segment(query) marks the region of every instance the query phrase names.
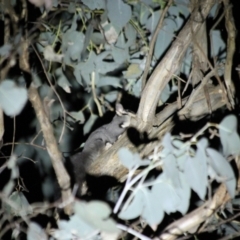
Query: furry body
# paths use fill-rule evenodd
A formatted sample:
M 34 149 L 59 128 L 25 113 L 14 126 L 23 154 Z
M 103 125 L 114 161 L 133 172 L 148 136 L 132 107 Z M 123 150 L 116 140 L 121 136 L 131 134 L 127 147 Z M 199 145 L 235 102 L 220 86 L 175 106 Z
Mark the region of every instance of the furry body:
M 125 130 L 129 126 L 130 122 L 130 116 L 126 110 L 124 110 L 121 104 L 116 104 L 116 114 L 111 122 L 100 127 L 91 133 L 89 137 L 85 143 L 83 151 L 72 156 L 71 159 L 74 169 L 75 180 L 79 187 L 79 192 L 84 181 L 86 173 L 87 166 L 101 155 L 101 153 L 116 142 L 119 137 Z

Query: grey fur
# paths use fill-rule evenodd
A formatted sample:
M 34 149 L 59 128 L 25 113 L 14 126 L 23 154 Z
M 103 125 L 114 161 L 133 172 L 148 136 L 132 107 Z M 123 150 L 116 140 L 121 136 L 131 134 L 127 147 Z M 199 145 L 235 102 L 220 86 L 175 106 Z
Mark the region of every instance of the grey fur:
M 112 145 L 116 142 L 119 137 L 125 130 L 129 126 L 131 117 L 129 113 L 123 108 L 121 104 L 116 104 L 116 114 L 111 122 L 107 124 L 100 127 L 91 133 L 89 137 L 85 143 L 83 151 L 72 156 L 71 159 L 74 168 L 75 180 L 79 187 L 79 194 L 82 185 L 85 178 L 86 173 L 86 169 L 89 164 L 100 156 L 102 152 L 106 149 L 107 146 Z

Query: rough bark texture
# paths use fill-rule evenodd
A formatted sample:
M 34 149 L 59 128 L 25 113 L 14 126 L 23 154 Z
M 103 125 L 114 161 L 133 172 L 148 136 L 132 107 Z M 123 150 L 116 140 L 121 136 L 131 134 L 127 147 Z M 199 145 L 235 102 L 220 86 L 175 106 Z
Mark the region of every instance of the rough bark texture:
M 52 125 L 49 120 L 45 113 L 44 108 L 37 90 L 32 84 L 29 89 L 29 99 L 34 109 L 42 130 L 48 153 L 52 161 L 53 167 L 57 176 L 57 179 L 59 184 L 61 188 L 63 202 L 66 204 L 65 211 L 66 213 L 70 214 L 72 210 L 71 209 L 71 205 L 69 204 L 71 201 L 72 197 L 70 187 L 70 178 L 63 164 L 61 151 L 59 151 L 57 142 L 53 133 Z
M 161 112 L 155 116 L 156 107 L 159 99 L 159 95 L 171 78 L 173 73 L 177 71 L 182 63 L 182 59 L 194 36 L 204 22 L 211 8 L 216 1 L 214 0 L 206 0 L 200 2 L 201 8 L 199 6 L 194 10 L 190 18 L 179 34 L 175 41 L 165 56 L 156 68 L 147 83 L 142 94 L 136 120 L 132 119 L 132 125 L 140 131 L 147 129 L 150 138 L 157 138 L 160 140 L 165 133 L 171 131 L 173 124 L 171 115 L 178 110 L 178 103 L 176 102 L 168 106 Z M 108 175 L 116 177 L 118 179 L 124 179 L 124 175 L 127 175 L 127 170 L 121 164 L 118 158 L 117 153 L 118 149 L 124 146 L 128 147 L 131 151 L 138 151 L 143 156 L 150 154 L 156 144 L 152 143 L 142 146 L 137 149 L 134 146 L 129 140 L 125 133 L 109 150 L 105 152 L 97 159 L 88 166 L 88 173 L 96 175 Z M 187 100 L 191 99 L 191 104 L 192 102 L 191 108 L 185 109 L 179 112 L 179 116 L 184 117 L 188 117 L 189 119 L 196 120 L 209 113 L 209 108 L 202 91 L 200 88 L 199 94 L 192 99 L 191 96 L 182 100 L 182 105 L 186 104 Z M 208 87 L 212 111 L 224 106 L 225 103 L 222 98 L 223 92 L 219 86 L 215 87 L 210 85 Z M 201 9 L 201 12 L 197 11 Z
M 214 0 L 207 0 L 203 1 L 199 1 L 200 6 L 196 6 L 191 15 L 188 21 L 180 32 L 176 39 L 173 43 L 171 47 L 167 52 L 162 60 L 155 69 L 147 83 L 143 91 L 141 98 L 140 103 L 137 114 L 139 119 L 144 123 L 150 122 L 151 123 L 155 116 L 156 107 L 161 93 L 166 85 L 170 80 L 172 78 L 172 74 L 176 73 L 179 69 L 182 63 L 182 60 L 197 31 L 198 31 L 204 22 L 209 13 L 209 12 L 216 1 Z

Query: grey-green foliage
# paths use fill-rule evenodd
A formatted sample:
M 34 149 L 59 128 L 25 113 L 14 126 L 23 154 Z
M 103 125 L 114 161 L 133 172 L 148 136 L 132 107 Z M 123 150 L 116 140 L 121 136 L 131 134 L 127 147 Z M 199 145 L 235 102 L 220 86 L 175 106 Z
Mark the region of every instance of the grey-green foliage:
M 29 215 L 33 213 L 32 209 L 26 198 L 23 193 L 18 191 L 14 191 L 9 197 L 8 199 L 4 201 L 3 206 L 4 211 L 10 215 L 19 216 L 23 217 Z
M 221 123 L 220 122 L 220 127 L 219 132 L 222 145 L 223 149 L 224 156 L 229 156 L 227 155 L 234 154 L 238 155 L 240 154 L 240 150 L 239 146 L 240 144 L 240 140 L 239 136 L 237 132 L 238 122 L 235 116 L 234 115 L 230 115 L 226 117 L 225 117 Z
M 106 234 L 112 237 L 109 239 L 117 239 L 118 235 L 120 234 L 120 230 L 117 228 L 116 223 L 110 216 L 111 212 L 111 208 L 106 203 L 99 201 L 92 201 L 88 202 L 80 201 L 75 201 L 74 206 L 74 215 L 71 216 L 69 221 L 63 220 L 59 220 L 58 225 L 59 229 L 56 230 L 53 235 L 56 239 L 61 240 L 69 240 L 74 237 L 76 238 L 96 240 L 101 238 L 99 238 L 99 232 L 101 235 Z M 101 239 L 105 239 L 103 235 Z
M 24 87 L 17 86 L 14 81 L 9 79 L 5 79 L 0 85 L 0 108 L 2 108 L 5 114 L 9 116 L 15 116 L 19 114 L 21 112 L 25 105 L 28 99 L 27 92 L 26 88 Z
M 115 101 L 117 96 L 116 89 L 121 88 L 140 98 L 141 90 L 141 78 L 145 67 L 149 41 L 155 32 L 157 23 L 162 13 L 159 9 L 159 3 L 148 0 L 133 2 L 126 2 L 122 0 L 116 1 L 83 1 L 83 5 L 80 5 L 82 11 L 74 11 L 74 7 L 79 9 L 79 5 L 75 3 L 70 4 L 68 10 L 61 15 L 61 25 L 55 26 L 61 31 L 53 31 L 51 27 L 45 24 L 46 31 L 40 34 L 38 48 L 40 52 L 44 52 L 44 46 L 52 45 L 54 48 L 56 43 L 60 44 L 63 56 L 63 64 L 52 70 L 56 76 L 58 85 L 64 89 L 68 94 L 72 92 L 71 89 L 76 87 L 73 83 L 75 80 L 88 91 L 81 99 L 87 105 L 92 94 L 91 81 L 93 80 L 91 74 L 95 72 L 96 91 L 98 96 L 103 95 L 105 101 L 111 103 Z M 165 19 L 163 28 L 159 33 L 154 50 L 154 54 L 149 71 L 150 72 L 166 51 L 174 39 L 174 34 L 179 31 L 189 15 L 189 9 L 186 7 L 189 1 L 175 1 L 175 4 L 169 8 L 169 12 Z M 192 59 L 191 60 L 191 49 L 183 61 L 181 72 L 188 76 Z M 161 101 L 165 102 L 174 91 L 168 85 L 161 96 Z M 75 79 L 69 79 L 61 68 L 65 70 L 65 66 L 71 67 Z M 92 18 L 94 11 L 100 11 L 100 15 L 94 21 Z M 110 80 L 115 71 L 119 74 Z M 217 52 L 219 52 L 222 46 L 217 45 Z M 118 72 L 123 73 L 124 82 Z M 92 28 L 97 25 L 100 26 L 98 30 Z M 144 29 L 148 30 L 148 38 Z M 91 101 L 91 109 L 95 102 Z
M 200 199 L 205 200 L 208 184 L 208 178 L 224 183 L 231 197 L 234 198 L 236 186 L 236 177 L 230 164 L 224 155 L 218 151 L 209 147 L 209 141 L 205 138 L 201 138 L 196 145 L 196 149 L 193 148 L 191 140 L 187 142 L 183 142 L 179 139 L 167 133 L 162 140 L 163 149 L 158 155 L 158 161 L 153 160 L 143 172 L 132 178 L 133 172 L 140 166 L 146 166 L 149 160 L 141 160 L 138 155 L 132 153 L 126 149 L 120 149 L 118 154 L 123 165 L 129 169 L 129 177 L 126 183 L 124 194 L 131 189 L 130 196 L 119 213 L 119 217 L 126 220 L 136 218 L 140 216 L 145 219 L 149 225 L 155 225 L 160 223 L 164 216 L 164 212 L 168 214 L 178 211 L 185 215 L 189 206 L 191 189 L 197 193 Z M 237 131 L 237 120 L 235 116 L 231 115 L 224 118 L 219 125 L 220 139 L 223 145 L 223 149 L 225 152 L 225 156 L 234 155 L 239 155 L 240 143 Z M 154 165 L 162 165 L 164 171 L 155 179 L 150 181 L 144 182 L 144 178 L 148 172 L 152 169 Z M 234 142 L 232 149 L 230 146 L 233 140 Z
M 4 187 L 2 193 L 3 194 L 2 201 L 2 207 L 5 212 L 6 213 L 10 215 L 19 216 L 23 217 L 29 214 L 32 214 L 32 209 L 26 198 L 22 192 L 18 191 L 13 191 L 13 189 L 15 185 L 14 180 L 19 178 L 19 168 L 17 162 L 18 159 L 16 155 L 12 155 L 7 161 L 7 165 L 6 163 L 7 168 L 11 171 L 11 175 L 9 180 L 7 184 Z
M 41 226 L 34 222 L 30 222 L 29 225 L 27 232 L 27 240 L 47 240 L 48 238 L 45 231 L 41 228 Z
M 90 133 L 93 125 L 98 117 L 92 95 L 92 72 L 95 72 L 95 85 L 97 97 L 103 96 L 104 101 L 113 105 L 116 100 L 119 89 L 123 89 L 132 95 L 140 97 L 141 91 L 141 78 L 145 67 L 149 44 L 156 29 L 157 22 L 161 15 L 157 1 L 148 0 L 134 1 L 112 0 L 104 1 L 84 0 L 80 6 L 78 1 L 69 3 L 68 8 L 60 14 L 57 14 L 53 21 L 41 21 L 41 29 L 45 28 L 36 40 L 36 45 L 41 57 L 48 45 L 58 54 L 64 54 L 62 62 L 52 62 L 42 59 L 46 68 L 48 77 L 58 92 L 65 108 L 73 118 L 67 116 L 67 122 L 72 123 L 74 117 L 76 121 L 85 122 L 83 129 L 84 134 Z M 130 177 L 129 181 L 133 184 L 130 199 L 126 205 L 118 214 L 124 219 L 129 219 L 141 216 L 151 225 L 161 222 L 165 212 L 170 213 L 178 210 L 185 215 L 189 205 L 190 192 L 192 188 L 203 200 L 206 196 L 207 180 L 208 176 L 226 184 L 229 192 L 233 197 L 236 183 L 229 163 L 224 159 L 230 154 L 239 154 L 239 137 L 236 131 L 236 121 L 231 119 L 221 122 L 220 133 L 223 150 L 223 157 L 215 150 L 208 147 L 208 140 L 201 139 L 197 144 L 196 150 L 179 140 L 173 139 L 171 135 L 166 135 L 164 139 L 164 149 L 161 155 L 164 172 L 155 179 L 144 181 L 147 173 L 150 169 L 154 168 L 157 163 L 146 160 L 142 161 L 138 155 L 129 153 L 126 149 L 120 151 L 121 158 L 125 166 L 132 172 L 139 166 L 145 167 L 149 165 L 148 170 L 133 183 Z M 174 39 L 174 34 L 179 31 L 189 16 L 189 12 L 187 8 L 188 0 L 176 0 L 166 16 L 163 27 L 158 36 L 149 72 L 155 67 Z M 14 84 L 3 81 L 0 87 L 0 104 L 7 115 L 14 116 L 21 112 L 26 102 L 27 92 L 25 88 Z M 37 84 L 42 99 L 48 96 L 55 101 L 51 107 L 50 119 L 55 130 L 57 140 L 63 127 L 63 109 L 49 84 L 41 74 L 42 69 L 34 69 L 33 81 Z M 14 150 L 20 155 L 37 160 L 41 176 L 50 175 L 51 162 L 46 151 L 28 146 L 18 145 Z M 11 41 L 0 47 L 0 55 L 3 59 L 8 57 L 13 49 L 21 53 L 20 41 L 21 37 L 20 32 L 11 43 Z M 71 224 L 80 224 L 79 216 L 75 215 L 70 218 L 70 223 L 62 221 L 59 227 L 61 237 L 71 228 Z M 59 142 L 60 150 L 70 151 L 70 141 L 68 141 L 72 129 L 70 125 L 64 132 L 64 141 Z M 188 76 L 191 68 L 191 48 L 184 57 L 181 72 Z M 44 143 L 38 121 L 34 118 L 29 128 L 36 128 L 37 138 L 33 143 L 42 146 Z M 13 181 L 18 175 L 18 168 L 13 167 L 11 179 L 2 192 L 9 197 L 14 185 Z M 20 206 L 26 203 L 22 194 L 16 192 L 10 197 Z M 214 46 L 212 52 L 213 58 L 225 48 L 225 44 L 219 41 Z M 49 195 L 52 188 L 49 183 L 51 179 L 46 177 L 42 185 L 45 196 Z M 173 91 L 168 85 L 164 91 L 161 99 L 164 103 Z M 93 15 L 100 28 L 92 30 L 90 26 Z M 36 135 L 31 136 L 23 136 L 18 142 L 30 142 Z M 86 116 L 82 108 L 88 105 L 85 109 L 91 109 L 91 114 Z M 91 226 L 85 226 L 88 231 L 96 228 Z M 214 17 L 215 5 L 209 17 Z M 52 5 L 57 7 L 58 0 L 54 0 Z M 63 89 L 67 97 L 59 91 L 59 87 Z M 212 34 L 220 36 L 219 31 L 217 30 Z M 71 70 L 72 75 L 67 75 L 67 69 Z M 39 231 L 38 227 L 30 225 L 30 229 L 35 228 Z M 215 163 L 219 157 L 221 164 Z M 168 196 L 172 196 L 173 200 L 169 201 Z M 106 110 L 102 103 L 102 111 Z M 9 90 L 8 96 L 3 95 Z M 42 13 L 45 7 L 41 7 Z M 15 213 L 15 209 L 9 210 Z M 235 127 L 229 129 L 230 125 Z M 213 41 L 217 40 L 213 36 Z M 137 188 L 133 187 L 137 183 Z M 151 190 L 147 186 L 152 186 Z

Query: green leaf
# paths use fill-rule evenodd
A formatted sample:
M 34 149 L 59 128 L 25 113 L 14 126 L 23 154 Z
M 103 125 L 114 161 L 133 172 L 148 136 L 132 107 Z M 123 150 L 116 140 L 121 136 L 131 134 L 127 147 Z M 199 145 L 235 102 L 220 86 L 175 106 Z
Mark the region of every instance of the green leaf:
M 141 190 L 137 190 L 134 194 L 134 195 L 133 199 L 127 207 L 122 209 L 118 216 L 120 218 L 124 220 L 128 220 L 133 219 L 139 217 L 142 212 L 143 212 L 144 202 L 144 195 L 142 191 Z
M 144 204 L 145 204 L 142 215 L 141 215 L 143 219 L 145 219 L 147 223 L 151 226 L 155 226 L 159 224 L 162 220 L 164 216 L 164 212 L 162 207 L 159 203 L 159 199 L 157 197 L 156 199 L 155 193 L 147 189 L 142 189 L 144 190 L 143 192 L 145 199 Z
M 48 238 L 46 233 L 37 223 L 31 222 L 30 222 L 27 232 L 27 240 L 47 240 Z
M 68 6 L 68 12 L 71 13 L 75 13 L 76 9 L 76 3 L 70 2 Z
M 131 24 L 127 23 L 125 29 L 125 34 L 127 39 L 126 46 L 130 47 L 136 43 L 136 40 L 137 34 L 136 30 Z
M 127 71 L 124 72 L 124 78 L 131 79 L 136 79 L 140 77 L 143 72 L 143 71 L 140 67 L 140 65 L 136 63 L 131 63 L 133 64 L 130 64 L 127 70 Z
M 58 78 L 57 81 L 58 85 L 63 88 L 64 91 L 68 93 L 71 93 L 71 88 L 70 90 L 71 85 L 63 72 L 61 67 L 57 69 L 56 70 L 56 74 Z
M 83 33 L 73 30 L 70 29 L 63 34 L 62 43 L 62 52 L 64 55 L 63 61 L 67 64 L 70 65 L 74 63 L 75 62 L 76 63 L 80 62 L 80 58 L 82 50 L 84 45 L 84 41 L 85 37 Z
M 107 4 L 108 16 L 112 24 L 119 27 L 121 29 L 128 23 L 131 18 L 132 14 L 131 7 L 125 3 L 121 0 L 116 1 L 108 0 L 107 0 Z
M 151 199 L 154 199 L 152 198 L 158 199 L 159 205 L 162 207 L 165 212 L 169 214 L 176 211 L 177 207 L 179 204 L 181 199 L 180 198 L 175 189 L 176 189 L 173 185 L 170 179 L 169 181 L 168 179 L 164 173 L 162 173 L 162 174 L 158 176 L 154 182 L 154 183 L 151 190 L 152 191 L 152 195 Z
M 217 174 L 222 177 L 222 181 L 224 182 L 231 197 L 234 198 L 235 194 L 236 186 L 236 178 L 235 176 L 232 168 L 228 161 L 218 152 L 215 150 L 211 148 L 207 148 L 207 153 L 209 156 L 208 160 L 210 165 Z
M 163 162 L 163 170 L 165 174 L 166 178 L 171 179 L 172 182 L 175 187 L 180 187 L 179 175 L 179 171 L 176 158 L 175 157 L 173 154 L 168 154 L 167 156 L 162 158 Z
M 148 160 L 142 160 L 139 155 L 140 154 L 134 153 L 132 153 L 129 149 L 125 148 L 122 148 L 118 151 L 118 155 L 121 162 L 124 166 L 130 170 L 136 168 L 140 166 L 145 166 L 150 164 L 150 161 Z
M 32 213 L 32 209 L 28 202 L 26 198 L 23 194 L 22 192 L 15 191 L 10 195 L 9 200 L 10 201 L 8 204 L 7 200 L 5 203 L 4 201 L 3 207 L 8 213 L 17 216 L 25 216 Z
M 84 123 L 85 119 L 83 112 L 81 111 L 76 112 L 72 111 L 73 112 L 70 112 L 71 117 L 72 117 L 76 120 L 81 122 L 79 123 Z
M 117 87 L 122 88 L 122 86 L 119 78 L 115 77 L 107 76 L 101 76 L 100 79 L 97 84 L 98 87 L 108 86 L 112 86 L 117 88 L 119 88 Z
M 90 85 L 91 81 L 90 76 L 92 72 L 96 72 L 97 70 L 95 69 L 97 69 L 95 65 L 96 58 L 98 57 L 96 55 L 92 50 L 89 55 L 89 57 L 87 61 L 85 62 L 81 62 L 76 66 L 74 71 L 74 75 L 79 83 L 80 84 L 82 84 L 82 78 L 83 78 L 86 84 L 89 85 Z M 81 77 L 79 76 L 80 74 L 81 76 Z
M 92 10 L 99 9 L 105 9 L 105 0 L 96 0 L 98 1 L 94 0 L 82 0 L 82 1 L 88 8 Z
M 12 117 L 17 115 L 21 112 L 25 105 L 28 99 L 27 92 L 26 88 L 20 87 L 17 86 L 12 80 L 6 79 L 0 85 L 0 106 L 3 110 L 5 114 Z
M 200 198 L 204 200 L 205 198 L 208 183 L 207 172 L 208 172 L 207 167 L 207 161 L 206 148 L 208 144 L 208 141 L 204 138 L 197 143 L 197 150 L 194 156 L 192 157 L 188 156 L 185 161 L 184 174 L 191 188 L 197 193 Z
M 98 117 L 97 115 L 93 114 L 91 114 L 90 118 L 86 121 L 84 125 L 83 130 L 84 135 L 88 134 L 90 131 L 93 125 Z
M 240 138 L 237 132 L 237 120 L 236 116 L 232 115 L 229 115 L 223 119 L 219 125 L 219 130 L 220 138 L 223 148 L 223 152 L 225 156 L 234 155 L 239 155 L 240 153 Z
M 56 229 L 53 233 L 53 237 L 54 237 L 59 240 L 73 239 L 74 238 L 78 237 L 84 239 L 90 235 L 91 235 L 93 240 L 98 239 L 94 237 L 98 234 L 98 231 L 94 227 L 87 223 L 83 220 L 76 214 L 71 216 L 70 217 L 69 221 L 63 220 L 58 221 L 58 225 L 59 229 Z
M 80 201 L 76 201 L 74 207 L 75 213 L 82 219 L 87 223 L 102 231 L 112 233 L 118 233 L 120 232 L 116 225 L 115 221 L 111 218 L 110 217 L 111 212 L 112 212 L 110 207 L 109 206 L 109 205 L 104 202 L 96 200 L 94 201 L 86 202 Z
M 117 99 L 118 93 L 118 91 L 110 91 L 112 92 L 108 92 L 108 93 L 104 95 L 104 98 L 109 102 L 113 102 Z
M 204 199 L 206 194 L 207 186 L 207 166 L 206 162 L 207 157 L 206 156 L 203 152 L 198 149 L 195 156 L 194 157 L 190 157 L 190 156 L 186 159 L 185 166 L 185 173 L 186 179 L 191 187 L 198 195 L 203 201 Z
M 191 190 L 189 183 L 186 180 L 184 173 L 180 171 L 179 173 L 180 183 L 181 181 L 181 186 L 180 188 L 176 188 L 175 190 L 177 194 L 180 198 L 180 201 L 177 207 L 176 211 L 178 211 L 182 213 L 184 216 L 187 212 L 189 207 L 190 202 Z M 181 158 L 177 159 L 179 160 L 183 159 Z

